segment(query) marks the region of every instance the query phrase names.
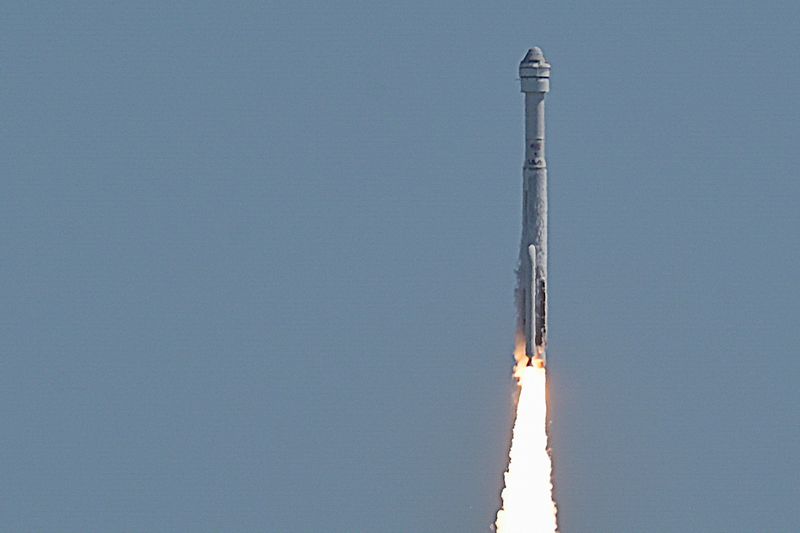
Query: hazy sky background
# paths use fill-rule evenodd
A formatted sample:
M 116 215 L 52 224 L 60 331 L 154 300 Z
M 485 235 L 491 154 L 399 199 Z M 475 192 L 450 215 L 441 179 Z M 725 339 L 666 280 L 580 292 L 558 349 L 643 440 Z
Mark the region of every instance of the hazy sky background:
M 487 532 L 498 506 L 512 417 L 513 286 L 519 236 L 523 122 L 517 67 L 527 48 L 539 44 L 554 67 L 548 117 L 550 188 L 550 364 L 557 493 L 564 533 L 800 531 L 799 265 L 800 15 L 796 2 L 559 2 L 161 1 L 2 2 L 0 23 L 0 530 L 20 532 L 304 532 L 447 533 Z

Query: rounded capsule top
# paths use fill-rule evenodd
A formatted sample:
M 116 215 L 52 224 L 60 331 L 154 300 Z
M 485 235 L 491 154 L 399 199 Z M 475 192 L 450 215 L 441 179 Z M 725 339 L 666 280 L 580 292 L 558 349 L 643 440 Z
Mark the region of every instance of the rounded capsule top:
M 545 60 L 542 50 L 538 47 L 534 47 L 529 49 L 526 56 L 523 61 L 529 62 L 538 61 L 544 62 Z

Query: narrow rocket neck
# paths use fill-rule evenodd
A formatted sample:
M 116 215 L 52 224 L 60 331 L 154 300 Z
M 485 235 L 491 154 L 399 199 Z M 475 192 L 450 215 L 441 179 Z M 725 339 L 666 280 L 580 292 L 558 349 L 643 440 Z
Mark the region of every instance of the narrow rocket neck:
M 531 169 L 540 168 L 546 168 L 545 151 L 545 104 L 544 93 L 531 92 L 533 93 L 525 93 L 525 139 L 526 143 L 525 154 L 525 168 Z

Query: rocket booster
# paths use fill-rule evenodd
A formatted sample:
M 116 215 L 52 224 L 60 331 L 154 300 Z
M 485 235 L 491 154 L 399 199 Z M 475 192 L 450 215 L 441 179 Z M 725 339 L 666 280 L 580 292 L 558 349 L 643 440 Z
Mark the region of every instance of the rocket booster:
M 547 172 L 545 156 L 545 97 L 549 90 L 550 66 L 539 47 L 530 49 L 520 64 L 519 71 L 522 91 L 525 96 L 525 159 L 523 167 L 523 194 L 522 235 L 519 260 L 517 287 L 517 301 L 518 311 L 517 338 L 524 339 L 525 353 L 531 365 L 535 359 L 542 366 L 546 361 L 547 323 Z

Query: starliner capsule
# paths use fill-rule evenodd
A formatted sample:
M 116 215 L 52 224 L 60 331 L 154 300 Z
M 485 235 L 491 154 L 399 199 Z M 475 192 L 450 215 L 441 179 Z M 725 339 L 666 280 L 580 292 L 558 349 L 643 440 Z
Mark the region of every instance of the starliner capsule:
M 516 298 L 518 309 L 517 337 L 520 344 L 524 341 L 525 355 L 529 358 L 528 364 L 544 365 L 546 361 L 547 327 L 547 224 L 548 209 L 547 188 L 547 168 L 545 156 L 545 98 L 549 90 L 550 66 L 539 47 L 530 49 L 520 64 L 519 70 L 521 89 L 525 96 L 525 159 L 523 167 L 523 194 L 522 235 L 519 260 Z

